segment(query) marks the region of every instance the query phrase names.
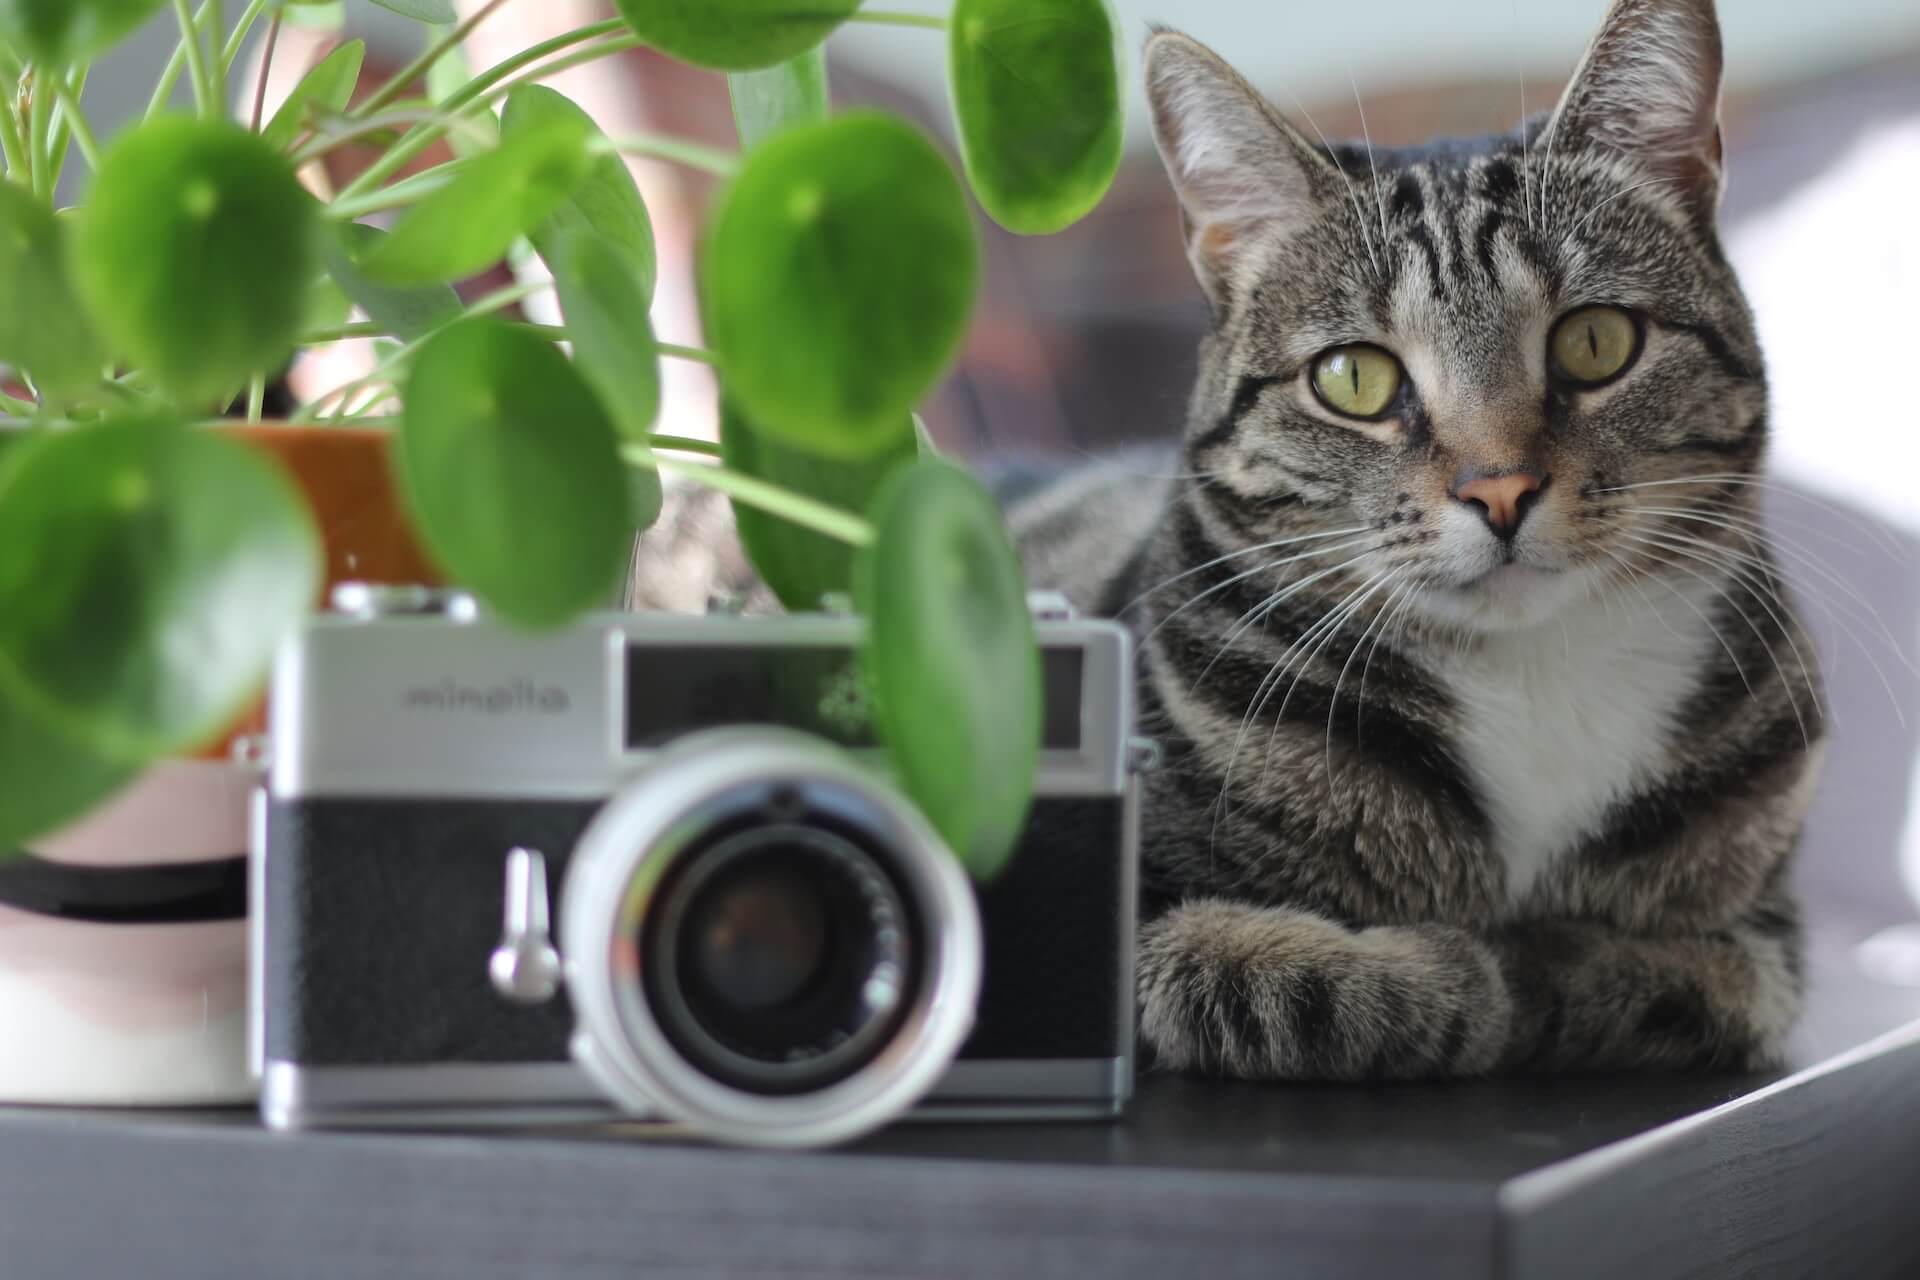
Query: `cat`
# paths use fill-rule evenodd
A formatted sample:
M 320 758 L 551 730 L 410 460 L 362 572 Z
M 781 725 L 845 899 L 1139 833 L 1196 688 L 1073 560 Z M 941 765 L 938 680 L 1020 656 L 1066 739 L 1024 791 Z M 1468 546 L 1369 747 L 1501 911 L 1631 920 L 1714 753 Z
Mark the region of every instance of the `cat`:
M 1789 870 L 1822 755 L 1821 685 L 1768 544 L 1757 499 L 1768 430 L 1765 374 L 1750 312 L 1718 241 L 1720 36 L 1711 0 L 1615 0 L 1556 108 L 1513 134 L 1402 150 L 1315 144 L 1198 41 L 1156 28 L 1143 57 L 1154 135 L 1179 201 L 1187 254 L 1212 311 L 1178 463 L 1155 478 L 1135 459 L 1086 468 L 1013 501 L 1008 512 L 1032 581 L 1130 625 L 1139 643 L 1142 731 L 1160 739 L 1167 762 L 1145 780 L 1138 996 L 1142 1039 L 1161 1067 L 1259 1079 L 1359 1080 L 1609 1069 L 1755 1069 L 1776 1063 L 1802 996 L 1801 926 Z

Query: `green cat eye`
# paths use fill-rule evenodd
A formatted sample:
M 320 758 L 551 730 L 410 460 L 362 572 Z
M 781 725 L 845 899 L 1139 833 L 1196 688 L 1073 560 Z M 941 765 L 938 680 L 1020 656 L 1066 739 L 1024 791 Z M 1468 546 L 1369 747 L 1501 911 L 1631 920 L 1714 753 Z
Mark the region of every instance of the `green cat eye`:
M 1401 367 L 1394 357 L 1380 348 L 1366 344 L 1350 344 L 1330 350 L 1318 357 L 1312 368 L 1312 384 L 1319 399 L 1330 409 L 1347 416 L 1370 419 L 1382 416 L 1396 402 L 1402 381 Z
M 1633 317 L 1619 308 L 1608 306 L 1590 306 L 1574 311 L 1561 319 L 1553 331 L 1549 345 L 1555 372 L 1573 382 L 1591 385 L 1601 384 L 1621 375 L 1639 353 L 1640 329 Z

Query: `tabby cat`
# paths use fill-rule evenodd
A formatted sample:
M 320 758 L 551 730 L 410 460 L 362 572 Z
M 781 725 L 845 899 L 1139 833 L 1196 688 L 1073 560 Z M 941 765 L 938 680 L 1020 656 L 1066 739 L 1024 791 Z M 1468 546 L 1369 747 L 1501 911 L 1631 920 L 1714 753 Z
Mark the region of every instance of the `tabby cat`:
M 1122 616 L 1141 640 L 1143 727 L 1168 749 L 1145 800 L 1139 994 L 1142 1035 L 1162 1065 L 1245 1077 L 1354 1080 L 1533 1070 L 1756 1067 L 1775 1059 L 1801 996 L 1800 930 L 1789 865 L 1822 757 L 1820 694 L 1809 645 L 1788 605 L 1755 501 L 1767 436 L 1766 383 L 1751 316 L 1718 239 L 1720 39 L 1711 0 L 1615 0 L 1561 102 L 1515 134 L 1400 151 L 1310 141 L 1208 48 L 1169 30 L 1152 35 L 1144 59 L 1156 139 L 1181 205 L 1188 255 L 1213 311 L 1176 475 L 1147 481 L 1137 459 L 1083 471 L 1017 501 L 1010 512 L 1035 584 L 1062 587 L 1085 611 Z

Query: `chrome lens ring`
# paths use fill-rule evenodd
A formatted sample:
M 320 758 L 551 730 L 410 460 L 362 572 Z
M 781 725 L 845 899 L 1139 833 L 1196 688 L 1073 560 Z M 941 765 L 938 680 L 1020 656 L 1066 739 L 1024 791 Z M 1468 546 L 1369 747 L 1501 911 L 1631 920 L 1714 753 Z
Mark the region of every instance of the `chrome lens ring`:
M 581 837 L 569 867 L 561 901 L 561 937 L 575 1017 L 574 1056 L 623 1110 L 660 1114 L 720 1140 L 763 1146 L 814 1146 L 849 1140 L 886 1123 L 916 1103 L 947 1069 L 971 1029 L 981 976 L 981 932 L 973 892 L 950 852 L 912 806 L 832 746 L 808 735 L 778 728 L 708 730 L 679 741 L 609 801 Z M 811 813 L 830 811 L 835 825 L 799 846 L 857 887 L 881 932 L 888 911 L 901 926 L 896 1008 L 882 991 L 871 996 L 884 1013 L 807 1062 L 819 1071 L 795 1084 L 792 1073 L 749 1054 L 715 1055 L 709 1043 L 690 1051 L 688 1010 L 662 998 L 664 953 L 653 943 L 664 908 L 684 913 L 719 866 L 754 852 L 726 832 L 745 806 L 765 806 L 772 794 Z M 749 830 L 778 830 L 777 820 Z

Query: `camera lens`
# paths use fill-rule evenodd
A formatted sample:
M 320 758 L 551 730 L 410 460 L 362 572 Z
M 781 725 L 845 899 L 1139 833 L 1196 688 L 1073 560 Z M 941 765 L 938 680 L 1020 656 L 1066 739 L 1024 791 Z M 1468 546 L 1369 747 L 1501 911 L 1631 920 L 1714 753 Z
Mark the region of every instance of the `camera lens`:
M 827 922 L 829 908 L 817 886 L 796 869 L 763 859 L 761 865 L 736 870 L 725 881 L 708 889 L 689 911 L 686 965 L 689 983 L 696 983 L 730 1014 L 745 1015 L 780 1009 L 814 986 L 829 956 L 831 942 Z
M 899 793 L 852 757 L 817 738 L 775 726 L 742 726 L 691 733 L 655 755 L 612 795 L 583 831 L 566 874 L 560 922 L 569 996 L 576 1018 L 571 1055 L 617 1106 L 632 1114 L 665 1116 L 710 1137 L 755 1145 L 810 1146 L 846 1140 L 886 1123 L 917 1103 L 951 1066 L 972 1024 L 983 964 L 980 925 L 972 888 L 937 834 Z
M 648 995 L 670 1040 L 688 1061 L 716 1080 L 756 1093 L 788 1093 L 820 1088 L 859 1069 L 889 1037 L 917 975 L 910 938 L 915 931 L 897 886 L 874 851 L 832 828 L 826 815 L 809 815 L 813 822 L 777 822 L 728 832 L 683 855 L 635 938 Z

